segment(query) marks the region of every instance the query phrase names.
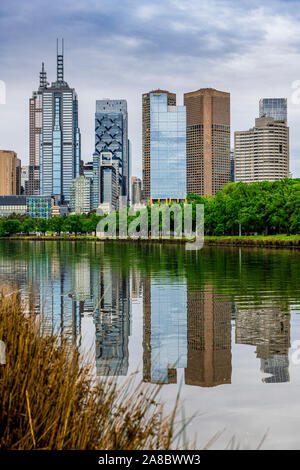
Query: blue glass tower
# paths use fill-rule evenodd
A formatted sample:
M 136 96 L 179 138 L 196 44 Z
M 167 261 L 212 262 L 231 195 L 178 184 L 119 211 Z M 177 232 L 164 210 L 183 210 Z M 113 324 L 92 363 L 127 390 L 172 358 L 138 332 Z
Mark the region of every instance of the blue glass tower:
M 259 117 L 271 117 L 275 120 L 283 121 L 287 121 L 287 98 L 264 98 L 259 101 Z
M 150 192 L 150 199 L 154 200 L 163 199 L 178 199 L 182 200 L 186 198 L 186 106 L 168 106 L 168 92 L 151 92 L 150 95 Z

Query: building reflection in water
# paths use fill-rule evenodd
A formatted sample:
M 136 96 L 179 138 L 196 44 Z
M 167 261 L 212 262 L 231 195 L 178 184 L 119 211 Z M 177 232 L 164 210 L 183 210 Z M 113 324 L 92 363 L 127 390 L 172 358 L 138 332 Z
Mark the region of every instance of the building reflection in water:
M 256 355 L 260 360 L 262 373 L 271 374 L 261 380 L 266 383 L 272 383 L 289 382 L 289 362 L 288 353 L 290 345 L 290 312 L 283 310 L 276 305 L 265 302 L 264 308 L 259 307 L 250 309 L 237 308 L 236 321 L 236 344 L 246 344 L 256 346 Z
M 130 309 L 129 286 L 129 278 L 124 276 L 121 272 L 108 266 L 100 267 L 98 274 L 99 283 L 97 295 L 94 299 L 94 319 L 96 331 L 96 365 L 97 375 L 124 376 L 128 373 L 129 358 L 128 344 L 130 333 Z
M 188 385 L 195 385 L 205 387 L 212 387 L 218 385 L 231 383 L 232 364 L 231 361 L 231 318 L 232 302 L 222 300 L 214 291 L 212 286 L 205 286 L 205 291 L 189 290 L 187 298 L 188 336 L 188 354 L 187 367 L 185 371 L 185 383 Z
M 208 285 L 206 291 L 195 290 L 182 283 L 170 285 L 170 279 L 168 285 L 157 285 L 155 280 L 146 279 L 144 283 L 144 339 L 143 343 L 144 353 L 144 380 L 159 383 L 176 383 L 177 379 L 176 369 L 185 368 L 185 384 L 206 387 L 229 383 L 231 382 L 231 303 L 219 299 Z
M 187 358 L 187 328 L 186 305 L 186 285 L 183 283 L 179 284 L 168 279 L 168 285 L 160 277 L 159 282 L 154 279 L 144 279 L 144 327 L 143 350 L 143 376 L 145 381 L 155 383 L 176 383 L 177 379 L 176 368 L 186 368 Z
M 28 311 L 47 324 L 48 331 L 60 331 L 70 342 L 79 344 L 81 336 L 81 320 L 83 315 L 90 316 L 94 337 L 96 369 L 98 375 L 127 375 L 129 368 L 129 342 L 131 323 L 131 303 L 143 300 L 143 377 L 146 382 L 170 384 L 177 382 L 177 369 L 184 369 L 185 384 L 194 386 L 209 387 L 231 383 L 232 364 L 231 357 L 231 321 L 235 322 L 235 343 L 256 346 L 256 358 L 260 359 L 261 371 L 266 375 L 262 381 L 266 383 L 289 382 L 290 317 L 288 308 L 266 299 L 251 308 L 249 297 L 244 306 L 237 295 L 234 302 L 220 295 L 211 283 L 200 288 L 190 284 L 186 276 L 172 277 L 165 274 L 155 278 L 147 277 L 136 267 L 122 270 L 119 265 L 113 263 L 108 253 L 107 257 L 103 245 L 93 245 L 84 253 L 73 244 L 47 243 L 33 243 L 27 246 L 31 252 L 23 257 L 16 256 L 18 251 L 0 256 L 0 281 L 4 294 L 19 290 L 26 300 Z

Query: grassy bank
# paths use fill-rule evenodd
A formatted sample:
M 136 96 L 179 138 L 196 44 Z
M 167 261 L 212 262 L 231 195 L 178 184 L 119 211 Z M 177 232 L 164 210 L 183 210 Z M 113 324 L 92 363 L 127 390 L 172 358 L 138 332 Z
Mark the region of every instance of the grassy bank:
M 5 343 L 6 355 L 6 364 L 0 364 L 0 449 L 59 449 L 120 449 L 125 450 L 148 449 L 169 449 L 173 444 L 173 427 L 176 408 L 170 416 L 165 416 L 162 407 L 157 401 L 158 387 L 152 387 L 141 384 L 133 386 L 128 384 L 120 389 L 113 379 L 101 378 L 96 384 L 89 369 L 81 364 L 75 349 L 59 336 L 51 336 L 43 334 L 40 326 L 34 318 L 26 316 L 18 294 L 11 296 L 0 296 L 0 340 Z M 1 354 L 0 361 L 4 362 Z
M 282 235 L 261 236 L 263 235 L 253 236 L 243 236 L 239 237 L 235 236 L 205 236 L 205 245 L 217 245 L 240 246 L 245 246 L 268 247 L 283 247 L 300 248 L 300 235 L 290 235 L 280 234 Z
M 253 236 L 243 236 L 239 237 L 235 236 L 205 236 L 205 245 L 249 246 L 264 247 L 283 247 L 300 248 L 300 235 L 294 235 L 278 234 L 280 235 L 261 236 L 263 235 Z M 0 237 L 0 239 L 14 241 L 22 240 L 39 241 L 95 241 L 102 242 L 106 241 L 93 236 L 55 236 L 48 235 L 44 236 L 22 236 Z M 171 243 L 176 244 L 184 244 L 188 242 L 193 242 L 195 238 L 186 238 L 150 238 L 146 239 L 118 238 L 110 239 L 109 241 L 133 243 L 142 243 L 167 244 Z

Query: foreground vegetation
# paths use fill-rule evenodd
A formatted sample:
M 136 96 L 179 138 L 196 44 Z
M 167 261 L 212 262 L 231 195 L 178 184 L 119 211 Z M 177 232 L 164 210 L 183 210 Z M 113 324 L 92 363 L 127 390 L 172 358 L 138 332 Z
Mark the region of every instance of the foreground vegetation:
M 159 389 L 143 385 L 117 387 L 116 380 L 102 378 L 95 384 L 88 367 L 82 365 L 75 349 L 59 336 L 45 335 L 35 320 L 25 315 L 18 294 L 0 298 L 0 338 L 6 345 L 6 364 L 0 365 L 0 449 L 117 449 L 126 450 L 149 449 L 169 449 L 174 443 L 173 427 L 176 410 L 169 416 L 164 416 L 162 407 L 157 401 L 157 394 Z

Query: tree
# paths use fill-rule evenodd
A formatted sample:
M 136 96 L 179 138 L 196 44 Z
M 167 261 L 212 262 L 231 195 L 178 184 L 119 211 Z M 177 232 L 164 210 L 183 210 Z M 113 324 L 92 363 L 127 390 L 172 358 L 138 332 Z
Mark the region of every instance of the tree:
M 48 229 L 48 220 L 46 219 L 41 218 L 37 220 L 37 222 L 36 226 L 38 231 L 45 235 L 45 234 Z
M 28 218 L 23 221 L 21 231 L 22 229 L 22 233 L 24 233 L 28 234 L 35 231 L 35 224 L 36 226 L 34 219 Z

